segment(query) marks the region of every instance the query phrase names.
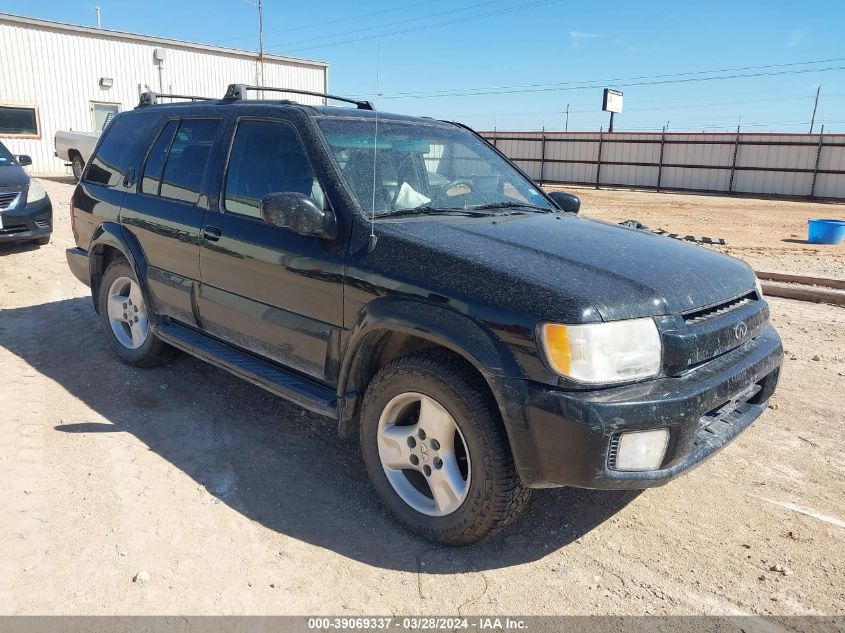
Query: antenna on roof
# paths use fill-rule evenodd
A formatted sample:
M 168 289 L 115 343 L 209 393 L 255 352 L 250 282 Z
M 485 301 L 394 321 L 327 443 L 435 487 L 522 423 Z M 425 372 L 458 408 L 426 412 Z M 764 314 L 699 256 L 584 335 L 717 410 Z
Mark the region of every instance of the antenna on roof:
M 377 181 L 377 164 L 378 142 L 378 134 L 379 112 L 375 109 L 375 124 L 373 154 L 373 182 L 371 208 L 369 246 L 369 252 L 373 251 L 377 242 L 377 237 L 374 232 L 375 216 L 376 187 Z M 376 70 L 376 96 L 380 96 L 379 78 L 380 64 L 380 43 L 378 47 Z

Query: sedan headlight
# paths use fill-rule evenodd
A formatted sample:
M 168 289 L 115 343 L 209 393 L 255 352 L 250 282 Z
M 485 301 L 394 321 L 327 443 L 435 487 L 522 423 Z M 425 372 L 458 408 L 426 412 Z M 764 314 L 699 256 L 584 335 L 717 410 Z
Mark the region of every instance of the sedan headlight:
M 758 295 L 758 298 L 762 300 L 764 298 L 761 280 L 755 276 L 755 288 Z
M 593 384 L 622 382 L 656 376 L 659 372 L 661 364 L 661 340 L 654 321 L 650 317 L 621 321 L 580 325 L 546 324 L 542 325 L 542 343 L 547 361 L 560 374 L 575 381 Z
M 45 198 L 47 195 L 46 191 L 42 183 L 37 179 L 31 178 L 27 198 L 27 203 L 37 202 Z

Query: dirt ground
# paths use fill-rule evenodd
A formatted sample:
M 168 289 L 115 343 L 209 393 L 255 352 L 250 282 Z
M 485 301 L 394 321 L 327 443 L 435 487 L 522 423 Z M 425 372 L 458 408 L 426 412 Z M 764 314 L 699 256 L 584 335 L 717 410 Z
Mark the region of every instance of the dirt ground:
M 537 492 L 523 518 L 497 538 L 464 550 L 435 547 L 406 533 L 379 507 L 353 443 L 338 439 L 332 424 L 195 359 L 183 355 L 167 367 L 143 371 L 122 365 L 108 349 L 86 288 L 70 276 L 63 250 L 73 244 L 68 221 L 69 181 L 48 179 L 46 186 L 56 208 L 56 233 L 48 247 L 0 247 L 0 614 L 840 614 L 845 613 L 845 399 L 845 309 L 772 298 L 772 317 L 788 350 L 780 386 L 767 413 L 725 450 L 697 470 L 667 486 L 637 494 L 563 489 Z M 583 190 L 585 214 L 615 220 L 636 218 L 651 226 L 728 238 L 730 251 L 764 268 L 843 277 L 843 247 L 814 248 L 783 240 L 804 237 L 806 216 L 845 217 L 842 206 Z M 132 582 L 141 570 L 149 573 L 147 582 Z

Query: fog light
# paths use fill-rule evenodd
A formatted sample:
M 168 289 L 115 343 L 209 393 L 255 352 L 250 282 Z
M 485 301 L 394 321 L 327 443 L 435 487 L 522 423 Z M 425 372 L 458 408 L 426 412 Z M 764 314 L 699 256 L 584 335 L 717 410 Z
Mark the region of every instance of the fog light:
M 657 429 L 655 430 L 628 432 L 622 434 L 619 439 L 617 454 L 614 469 L 622 471 L 645 471 L 658 469 L 663 461 L 668 443 L 669 435 L 668 429 Z

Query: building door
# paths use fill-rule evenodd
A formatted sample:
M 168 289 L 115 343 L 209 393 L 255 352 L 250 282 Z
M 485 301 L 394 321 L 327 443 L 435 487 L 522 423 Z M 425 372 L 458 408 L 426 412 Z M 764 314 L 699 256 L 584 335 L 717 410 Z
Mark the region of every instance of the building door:
M 109 114 L 113 115 L 120 112 L 120 105 L 116 103 L 95 102 L 91 101 L 91 106 L 93 125 L 93 130 L 100 133 L 105 126 L 109 119 Z

